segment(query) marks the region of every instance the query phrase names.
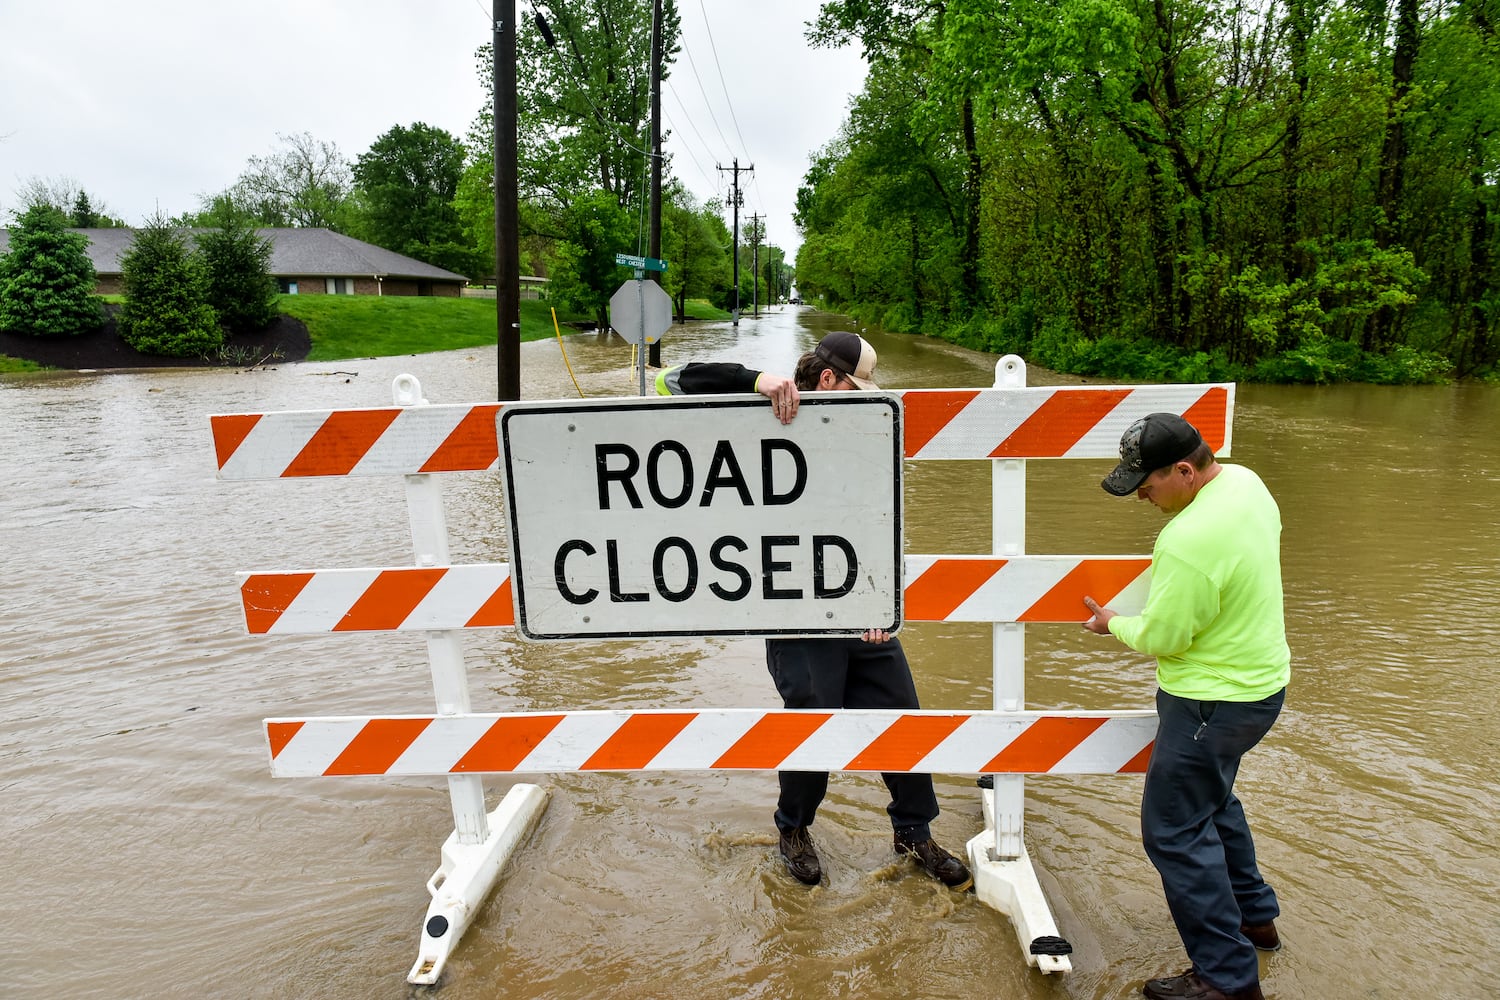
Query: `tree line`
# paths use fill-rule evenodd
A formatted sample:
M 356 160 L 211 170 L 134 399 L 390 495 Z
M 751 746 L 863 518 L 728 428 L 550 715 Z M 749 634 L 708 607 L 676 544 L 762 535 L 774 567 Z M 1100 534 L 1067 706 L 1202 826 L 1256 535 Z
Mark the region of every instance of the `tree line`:
M 522 270 L 549 278 L 548 295 L 568 310 L 606 322 L 608 299 L 624 276 L 613 260 L 617 252 L 646 253 L 650 8 L 631 0 L 598 0 L 587 6 L 537 3 L 534 23 L 524 23 L 518 35 L 519 171 Z M 201 196 L 196 208 L 166 220 L 173 226 L 240 232 L 258 227 L 323 227 L 360 239 L 488 284 L 495 275 L 491 49 L 487 44 L 475 53 L 475 70 L 491 98 L 478 112 L 466 138 L 420 122 L 393 126 L 350 162 L 336 145 L 307 133 L 281 134 L 268 154 L 251 157 L 238 179 L 221 191 Z M 671 264 L 662 281 L 683 315 L 689 297 L 727 308 L 733 301 L 733 241 L 721 201 L 700 204 L 672 174 L 670 155 L 665 158 L 661 253 Z M 784 299 L 790 292 L 791 272 L 780 248 L 760 245 L 760 274 L 754 273 L 750 245 L 762 237 L 752 229 L 741 235 L 741 301 Z M 78 200 L 87 211 L 90 196 L 73 182 L 34 181 L 18 193 L 24 207 L 47 204 L 77 227 L 118 223 L 103 212 L 76 211 Z M 678 51 L 679 21 L 674 0 L 666 0 L 663 38 L 669 66 Z
M 816 45 L 861 44 L 871 71 L 839 136 L 817 153 L 798 193 L 796 220 L 804 235 L 796 269 L 803 294 L 894 330 L 936 334 L 980 349 L 1021 354 L 1056 370 L 1115 377 L 1410 382 L 1494 374 L 1500 356 L 1496 186 L 1500 161 L 1500 69 L 1495 0 L 1341 0 L 1022 0 L 831 0 L 807 30 Z

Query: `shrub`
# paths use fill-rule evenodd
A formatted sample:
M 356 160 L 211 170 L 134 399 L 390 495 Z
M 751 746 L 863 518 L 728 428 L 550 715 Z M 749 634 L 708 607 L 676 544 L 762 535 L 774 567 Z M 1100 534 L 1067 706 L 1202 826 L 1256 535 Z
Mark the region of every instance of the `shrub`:
M 231 332 L 261 330 L 277 315 L 277 284 L 269 269 L 271 245 L 243 223 L 231 222 L 199 235 L 197 249 L 203 260 L 208 282 L 208 300 L 222 325 Z
M 36 204 L 22 213 L 10 235 L 10 251 L 0 258 L 0 329 L 38 336 L 71 336 L 95 330 L 104 322 L 105 316 L 101 302 L 94 294 L 96 272 L 87 253 L 88 237 L 66 231 L 67 218 L 50 205 Z
M 160 214 L 136 233 L 136 237 L 121 262 L 125 299 L 119 318 L 119 329 L 124 340 L 140 353 L 177 357 L 188 357 L 211 354 L 223 346 L 224 337 L 213 308 L 209 303 L 206 273 L 200 257 L 189 251 L 182 238 Z

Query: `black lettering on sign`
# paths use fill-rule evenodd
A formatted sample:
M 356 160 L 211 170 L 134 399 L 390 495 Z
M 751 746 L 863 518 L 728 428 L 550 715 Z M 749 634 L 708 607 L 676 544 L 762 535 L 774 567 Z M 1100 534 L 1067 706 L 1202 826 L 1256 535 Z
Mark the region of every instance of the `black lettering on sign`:
M 731 573 L 739 579 L 739 585 L 734 589 L 726 588 L 716 581 L 709 585 L 710 591 L 720 598 L 727 601 L 742 601 L 749 593 L 752 586 L 752 576 L 743 565 L 729 560 L 725 555 L 725 549 L 733 548 L 742 553 L 747 552 L 749 547 L 743 539 L 733 536 L 722 536 L 714 542 L 710 550 L 710 559 L 715 568 Z
M 558 549 L 554 564 L 555 582 L 559 592 L 570 604 L 580 605 L 590 603 L 599 595 L 598 590 L 592 588 L 582 593 L 577 593 L 570 588 L 567 581 L 565 564 L 569 554 L 575 550 L 588 555 L 596 554 L 596 550 L 590 543 L 581 539 L 574 539 L 566 542 Z
M 857 576 L 858 564 L 856 554 L 851 544 L 843 537 L 831 535 L 814 535 L 812 539 L 813 549 L 813 572 L 815 598 L 836 598 L 844 596 L 851 591 Z M 846 562 L 846 575 L 839 587 L 829 588 L 825 585 L 826 568 L 825 550 L 830 546 L 838 548 L 843 552 Z
M 761 441 L 762 502 L 767 506 L 791 504 L 797 500 L 805 490 L 808 472 L 806 459 L 800 448 L 793 442 L 783 439 L 767 439 Z M 789 488 L 782 492 L 777 492 L 775 486 L 775 452 L 783 452 L 791 457 L 795 473 L 794 480 Z
M 679 508 L 687 502 L 692 491 L 693 467 L 691 458 L 686 447 L 679 442 L 668 440 L 659 442 L 652 447 L 647 458 L 647 476 L 648 488 L 658 504 L 669 509 Z M 677 457 L 680 476 L 679 492 L 672 496 L 664 495 L 661 485 L 661 456 L 668 452 Z
M 776 561 L 774 549 L 779 546 L 796 545 L 799 540 L 797 536 L 765 536 L 761 538 L 762 560 L 762 597 L 767 600 L 792 600 L 801 598 L 803 593 L 802 589 L 777 589 L 774 585 L 774 574 L 790 570 L 792 564 L 788 561 Z
M 691 597 L 697 588 L 698 576 L 697 557 L 690 543 L 681 537 L 672 536 L 664 539 L 657 544 L 653 556 L 653 573 L 657 592 L 663 597 L 672 602 L 681 602 Z M 671 590 L 665 578 L 664 569 L 666 552 L 674 548 L 681 551 L 686 562 L 686 581 L 682 589 L 677 591 Z
M 720 439 L 717 443 L 707 476 L 699 507 L 707 507 L 712 504 L 714 491 L 722 487 L 734 487 L 743 506 L 751 506 L 753 502 L 749 488 L 729 441 Z
M 621 484 L 632 508 L 642 509 L 643 505 L 632 479 L 638 473 L 640 465 L 637 453 L 629 445 L 601 443 L 595 445 L 596 477 L 600 510 L 610 510 L 608 483 L 615 480 Z M 609 459 L 612 455 L 625 457 L 625 464 L 618 468 L 610 468 Z
M 649 596 L 646 592 L 630 593 L 623 592 L 620 577 L 618 541 L 610 538 L 606 543 L 610 597 L 611 603 L 624 603 L 646 601 Z

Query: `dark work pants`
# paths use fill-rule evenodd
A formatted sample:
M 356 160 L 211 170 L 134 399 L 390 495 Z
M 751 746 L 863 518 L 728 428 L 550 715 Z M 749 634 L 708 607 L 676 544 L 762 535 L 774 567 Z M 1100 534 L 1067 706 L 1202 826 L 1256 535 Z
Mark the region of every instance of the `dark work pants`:
M 883 643 L 868 643 L 858 638 L 767 639 L 767 666 L 787 709 L 823 709 L 920 708 L 911 672 L 899 640 L 893 638 Z M 939 813 L 931 775 L 914 773 L 882 774 L 893 799 L 887 808 L 894 830 L 908 841 L 919 842 L 930 838 L 930 823 Z M 776 825 L 783 833 L 810 825 L 827 790 L 827 772 L 783 771 L 779 773 L 781 791 L 775 816 Z
M 1240 930 L 1241 924 L 1264 924 L 1280 915 L 1276 895 L 1258 871 L 1253 842 L 1244 811 L 1232 788 L 1242 757 L 1270 730 L 1284 704 L 1285 690 L 1258 702 L 1202 702 L 1179 698 L 1159 690 L 1156 697 L 1159 727 L 1146 773 L 1142 804 L 1142 832 L 1145 851 L 1160 874 L 1168 907 L 1195 970 L 1206 983 L 1228 993 L 1259 982 L 1257 952 Z

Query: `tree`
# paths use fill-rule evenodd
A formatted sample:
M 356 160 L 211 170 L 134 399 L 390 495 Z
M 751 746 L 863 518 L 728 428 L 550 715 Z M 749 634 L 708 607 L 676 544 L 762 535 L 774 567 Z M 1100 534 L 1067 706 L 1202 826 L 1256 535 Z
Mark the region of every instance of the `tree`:
M 466 238 L 454 200 L 464 172 L 465 147 L 446 131 L 418 122 L 409 127 L 395 126 L 378 138 L 353 166 L 358 208 L 355 227 L 363 239 L 433 264 L 475 277 L 483 270 L 483 256 Z
M 556 267 L 549 283 L 549 293 L 565 306 L 579 312 L 592 313 L 601 329 L 608 325 L 608 300 L 620 284 L 622 271 L 614 262 L 614 255 L 623 248 L 633 246 L 635 235 L 634 219 L 616 202 L 612 192 L 597 190 L 574 200 L 564 219 L 565 235 L 558 243 Z
M 123 221 L 110 215 L 103 202 L 91 197 L 76 180 L 68 177 L 44 178 L 31 176 L 16 192 L 19 201 L 25 207 L 44 205 L 52 207 L 67 219 L 66 225 L 76 228 L 118 228 L 126 225 Z
M 182 234 L 158 213 L 139 231 L 121 262 L 125 301 L 119 316 L 120 335 L 133 348 L 141 353 L 175 357 L 192 357 L 218 351 L 225 341 L 210 300 L 207 277 L 201 258 L 189 249 Z
M 67 220 L 59 210 L 47 204 L 33 204 L 19 216 L 16 226 L 10 232 L 10 250 L 0 258 L 0 329 L 39 336 L 69 336 L 96 330 L 106 318 L 100 300 L 94 295 L 96 272 L 87 252 L 88 240 L 84 235 L 66 231 Z
M 663 219 L 663 251 L 672 266 L 662 276 L 664 289 L 674 298 L 678 320 L 684 319 L 687 298 L 721 299 L 731 280 L 730 260 L 727 250 L 731 237 L 718 214 L 722 207 L 717 202 L 701 207 L 680 184 L 674 184 L 664 192 Z
M 328 228 L 341 232 L 345 230 L 345 213 L 352 186 L 350 166 L 334 143 L 315 140 L 311 134 L 305 132 L 289 135 L 277 134 L 282 147 L 263 157 L 251 157 L 246 169 L 226 195 L 234 204 L 250 214 L 262 226 Z
M 199 234 L 196 246 L 205 266 L 209 302 L 222 325 L 231 332 L 261 330 L 277 316 L 277 283 L 269 271 L 271 243 L 257 235 L 253 230 L 231 220 L 221 227 Z

